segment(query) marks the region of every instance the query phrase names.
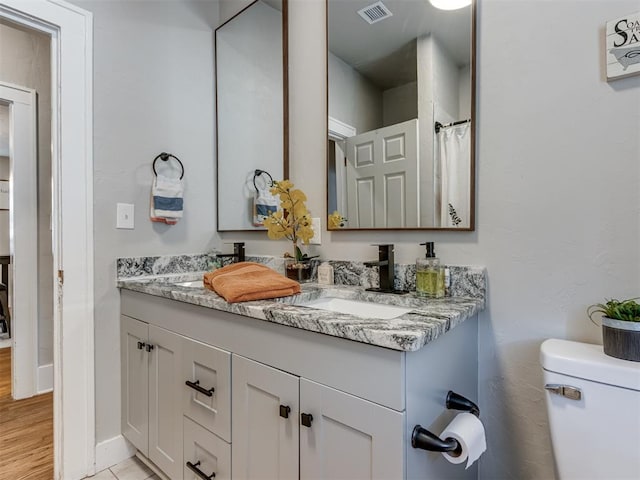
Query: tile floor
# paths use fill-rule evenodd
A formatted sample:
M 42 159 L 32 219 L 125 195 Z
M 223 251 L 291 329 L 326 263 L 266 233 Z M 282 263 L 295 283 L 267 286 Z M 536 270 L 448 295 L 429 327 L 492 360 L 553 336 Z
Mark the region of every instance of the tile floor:
M 92 477 L 87 477 L 91 480 L 158 480 L 159 478 L 139 460 L 135 456 L 98 473 Z

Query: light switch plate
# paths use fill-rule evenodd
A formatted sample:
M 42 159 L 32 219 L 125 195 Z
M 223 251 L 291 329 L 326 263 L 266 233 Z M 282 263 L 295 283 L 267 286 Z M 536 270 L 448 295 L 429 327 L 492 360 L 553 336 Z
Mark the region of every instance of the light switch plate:
M 117 217 L 116 228 L 121 229 L 134 229 L 134 204 L 117 203 Z
M 312 227 L 314 232 L 314 236 L 310 239 L 309 243 L 311 244 L 320 245 L 321 243 L 321 219 L 317 217 L 313 217 L 315 218 L 312 218 Z

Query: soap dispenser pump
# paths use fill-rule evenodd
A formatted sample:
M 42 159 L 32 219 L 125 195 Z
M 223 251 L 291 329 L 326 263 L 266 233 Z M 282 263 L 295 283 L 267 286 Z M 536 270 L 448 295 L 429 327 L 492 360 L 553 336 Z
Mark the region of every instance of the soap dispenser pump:
M 416 291 L 418 295 L 433 298 L 440 298 L 444 297 L 445 289 L 445 273 L 444 268 L 440 265 L 440 261 L 436 256 L 434 248 L 434 242 L 426 242 L 421 244 L 426 247 L 426 253 L 425 258 L 418 258 L 416 262 Z

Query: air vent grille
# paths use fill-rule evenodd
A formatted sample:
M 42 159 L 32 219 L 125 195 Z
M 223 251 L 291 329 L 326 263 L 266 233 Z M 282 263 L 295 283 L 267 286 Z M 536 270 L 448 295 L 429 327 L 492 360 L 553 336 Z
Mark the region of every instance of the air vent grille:
M 373 24 L 385 19 L 393 15 L 390 11 L 382 2 L 383 1 L 379 1 L 362 9 L 358 11 L 358 14 L 366 21 L 370 24 Z

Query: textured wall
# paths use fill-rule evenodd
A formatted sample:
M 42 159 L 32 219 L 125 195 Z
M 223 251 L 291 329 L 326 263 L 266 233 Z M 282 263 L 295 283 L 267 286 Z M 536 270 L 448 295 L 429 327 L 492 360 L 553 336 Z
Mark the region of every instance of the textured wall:
M 94 13 L 94 188 L 96 388 L 96 433 L 98 443 L 120 434 L 120 390 L 119 293 L 115 286 L 115 261 L 117 257 L 204 251 L 217 245 L 215 218 L 213 63 L 213 28 L 217 23 L 217 3 L 210 1 L 87 1 L 75 0 L 75 4 Z M 155 156 L 163 151 L 175 153 L 185 165 L 185 215 L 176 226 L 149 222 L 149 203 L 152 175 L 151 164 Z M 119 230 L 115 227 L 117 202 L 135 204 L 135 230 Z
M 9 23 L 0 23 L 0 80 L 36 90 L 37 96 L 38 158 L 38 237 L 38 365 L 46 365 L 53 363 L 53 277 L 52 236 L 50 227 L 51 213 L 51 96 L 50 41 L 49 36 Z

